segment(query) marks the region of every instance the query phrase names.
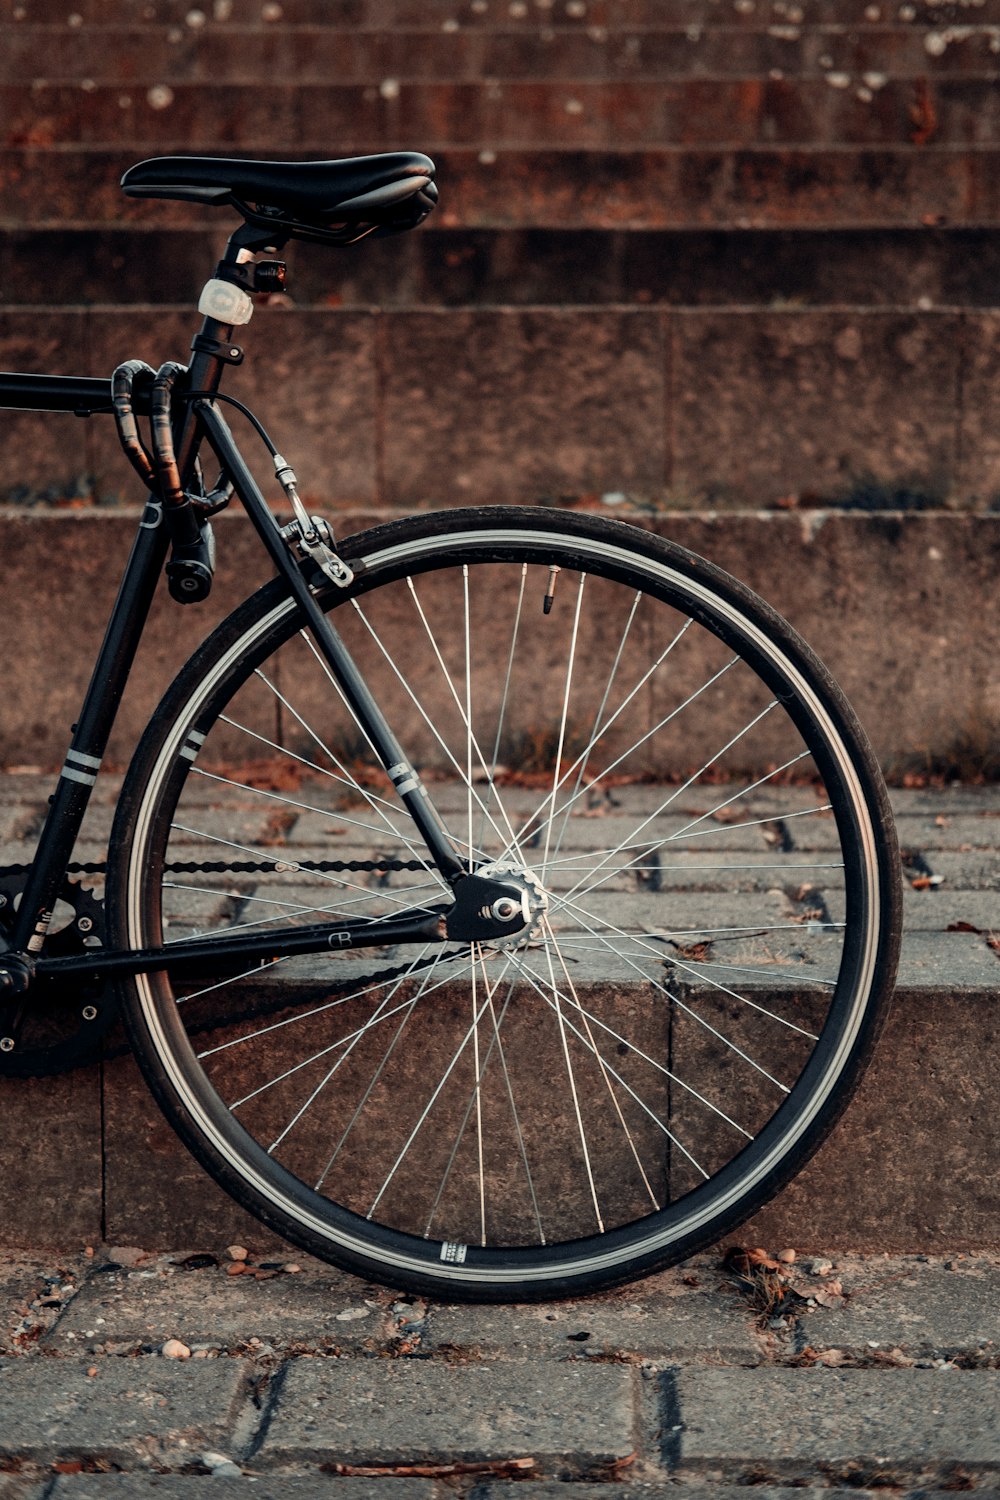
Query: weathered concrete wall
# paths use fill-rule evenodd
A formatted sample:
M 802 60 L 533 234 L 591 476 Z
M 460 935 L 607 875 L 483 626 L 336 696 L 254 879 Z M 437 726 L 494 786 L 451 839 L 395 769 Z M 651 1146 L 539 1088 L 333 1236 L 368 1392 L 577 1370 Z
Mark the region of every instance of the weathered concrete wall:
M 712 514 L 633 517 L 744 578 L 787 616 L 826 661 L 855 707 L 884 763 L 897 770 L 948 755 L 964 738 L 987 749 L 1000 719 L 1000 674 L 992 629 L 1000 554 L 1000 516 L 883 515 L 805 512 Z M 59 764 L 127 552 L 135 517 L 81 512 L 68 516 L 25 512 L 0 514 L 0 554 L 4 558 L 3 609 L 7 657 L 7 689 L 0 733 L 0 764 Z M 259 545 L 246 523 L 228 514 L 218 522 L 219 570 L 215 591 L 206 605 L 182 608 L 161 596 L 109 750 L 109 761 L 121 765 L 168 680 L 214 621 L 268 575 Z M 366 518 L 344 515 L 338 525 L 342 536 Z
M 1000 425 L 997 421 L 1000 315 L 990 311 L 671 309 L 634 307 L 441 309 L 261 309 L 244 334 L 247 364 L 227 377 L 226 389 L 251 402 L 317 502 L 338 507 L 438 508 L 454 504 L 539 501 L 621 492 L 659 508 L 848 505 L 868 510 L 949 505 L 988 510 L 1000 496 Z M 0 368 L 106 374 L 124 357 L 185 359 L 196 320 L 184 312 L 103 309 L 0 312 Z M 0 491 L 17 503 L 81 496 L 114 503 L 136 492 L 110 420 L 4 413 L 0 415 Z

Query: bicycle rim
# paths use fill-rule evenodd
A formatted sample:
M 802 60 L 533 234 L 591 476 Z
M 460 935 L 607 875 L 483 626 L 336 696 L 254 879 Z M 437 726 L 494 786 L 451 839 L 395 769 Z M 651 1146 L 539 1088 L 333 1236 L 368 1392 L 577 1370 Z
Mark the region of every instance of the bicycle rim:
M 510 944 L 436 945 L 280 959 L 241 975 L 143 976 L 128 987 L 131 1034 L 154 1089 L 186 1141 L 239 1201 L 306 1249 L 394 1284 L 486 1299 L 552 1295 L 604 1286 L 683 1257 L 744 1219 L 805 1161 L 840 1112 L 876 1036 L 893 972 L 897 922 L 891 831 L 871 760 L 838 690 L 785 624 L 738 584 L 677 548 L 618 524 L 535 511 L 452 513 L 377 529 L 344 549 L 364 563 L 353 590 L 325 601 L 471 869 L 497 868 L 523 891 L 528 925 Z M 290 605 L 266 590 L 221 628 L 175 684 L 152 724 L 123 794 L 115 902 L 123 941 L 140 946 L 222 929 L 282 931 L 308 920 L 375 917 L 444 905 L 450 898 Z

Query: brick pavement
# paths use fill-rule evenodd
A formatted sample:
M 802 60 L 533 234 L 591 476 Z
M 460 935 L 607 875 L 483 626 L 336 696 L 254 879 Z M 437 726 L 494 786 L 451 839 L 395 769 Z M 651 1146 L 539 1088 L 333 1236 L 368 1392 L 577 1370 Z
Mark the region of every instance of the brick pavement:
M 839 1491 L 1000 1493 L 1000 1257 L 801 1258 L 787 1271 L 786 1304 L 760 1314 L 745 1287 L 711 1254 L 617 1292 L 572 1302 L 488 1309 L 439 1305 L 374 1288 L 303 1257 L 230 1274 L 227 1251 L 147 1256 L 134 1247 L 107 1247 L 95 1253 L 0 1263 L 0 1500 L 74 1496 L 323 1495 L 440 1500 L 456 1492 L 494 1500 L 516 1482 L 530 1481 L 534 1500 L 615 1500 L 630 1493 L 723 1497 L 752 1484 L 761 1500 L 789 1487 Z M 170 1339 L 181 1341 L 186 1358 L 167 1358 Z

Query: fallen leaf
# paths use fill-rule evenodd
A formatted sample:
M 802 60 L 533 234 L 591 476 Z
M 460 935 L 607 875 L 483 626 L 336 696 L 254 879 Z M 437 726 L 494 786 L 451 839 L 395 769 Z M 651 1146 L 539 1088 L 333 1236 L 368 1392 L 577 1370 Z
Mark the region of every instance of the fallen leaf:
M 331 1462 L 319 1464 L 320 1471 L 351 1477 L 375 1477 L 392 1476 L 436 1478 L 456 1475 L 489 1474 L 499 1476 L 518 1477 L 535 1469 L 535 1460 L 531 1458 L 516 1458 L 508 1460 L 470 1462 L 356 1465 Z

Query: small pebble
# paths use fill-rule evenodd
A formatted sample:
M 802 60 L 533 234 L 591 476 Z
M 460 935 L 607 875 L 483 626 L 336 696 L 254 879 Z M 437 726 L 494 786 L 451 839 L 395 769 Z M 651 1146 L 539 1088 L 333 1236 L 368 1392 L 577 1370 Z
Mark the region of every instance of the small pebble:
M 780 1263 L 788 1265 L 793 1264 L 796 1259 L 796 1253 L 794 1249 L 789 1248 L 779 1252 L 776 1258 Z
M 169 1359 L 185 1360 L 189 1358 L 191 1354 L 189 1347 L 178 1339 L 169 1339 L 162 1345 L 161 1352 L 162 1356 Z
M 227 1253 L 231 1261 L 245 1262 L 248 1257 L 248 1252 L 245 1247 L 238 1245 L 232 1245 L 227 1248 Z
M 285 1263 L 284 1268 L 285 1272 L 289 1274 L 297 1274 L 301 1273 L 301 1268 L 297 1263 L 291 1262 L 293 1263 Z
M 204 1452 L 201 1456 L 202 1461 L 211 1471 L 212 1477 L 242 1478 L 242 1470 L 232 1459 L 225 1455 L 213 1452 Z
M 226 1268 L 228 1275 L 233 1276 L 240 1274 L 247 1270 L 246 1261 L 234 1260 Z

